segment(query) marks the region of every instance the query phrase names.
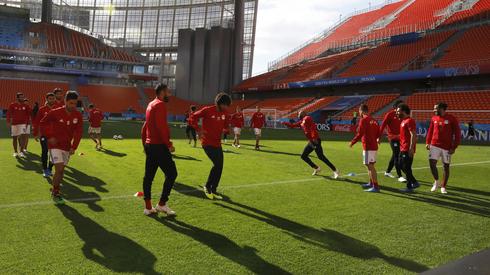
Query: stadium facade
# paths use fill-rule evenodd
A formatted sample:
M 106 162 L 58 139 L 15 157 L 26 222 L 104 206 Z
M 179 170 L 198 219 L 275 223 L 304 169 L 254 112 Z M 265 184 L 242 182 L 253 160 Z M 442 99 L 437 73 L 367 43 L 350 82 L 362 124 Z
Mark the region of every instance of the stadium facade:
M 111 46 L 120 47 L 141 56 L 147 65 L 147 73 L 157 75 L 160 81 L 167 82 L 171 88 L 175 87 L 175 77 L 178 54 L 179 29 L 194 29 L 203 28 L 210 29 L 217 26 L 225 28 L 233 28 L 235 21 L 235 1 L 219 0 L 54 0 L 50 9 L 53 22 L 79 31 L 88 32 L 92 35 L 98 37 Z M 241 78 L 246 80 L 252 73 L 257 7 L 257 0 L 244 0 L 243 5 L 243 32 L 242 51 L 243 66 Z M 29 9 L 31 20 L 37 21 L 42 19 L 43 0 L 11 0 L 9 1 L 0 1 L 0 4 Z

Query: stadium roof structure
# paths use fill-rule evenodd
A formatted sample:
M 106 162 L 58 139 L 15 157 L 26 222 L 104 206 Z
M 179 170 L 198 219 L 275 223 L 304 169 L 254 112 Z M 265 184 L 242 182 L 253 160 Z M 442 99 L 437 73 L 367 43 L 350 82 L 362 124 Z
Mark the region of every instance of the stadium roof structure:
M 178 42 L 178 29 L 210 28 L 215 26 L 232 27 L 234 20 L 234 0 L 53 0 L 52 18 L 54 23 L 97 37 L 109 45 L 128 49 L 143 56 L 147 63 L 149 72 L 158 76 L 171 87 L 175 87 L 175 77 Z M 243 78 L 247 79 L 251 75 L 253 60 L 257 7 L 257 0 L 244 0 L 243 62 Z M 41 20 L 42 0 L 9 0 L 0 2 L 2 4 L 29 9 L 33 21 Z

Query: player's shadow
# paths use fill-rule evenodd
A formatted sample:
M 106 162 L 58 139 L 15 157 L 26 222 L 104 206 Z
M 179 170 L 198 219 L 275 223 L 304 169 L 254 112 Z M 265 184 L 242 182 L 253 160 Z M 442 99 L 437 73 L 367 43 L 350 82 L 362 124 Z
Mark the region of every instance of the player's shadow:
M 201 162 L 203 161 L 199 159 L 197 159 L 191 156 L 187 156 L 183 155 L 174 154 L 172 155 L 174 159 L 190 161 L 194 161 Z
M 65 180 L 77 185 L 81 186 L 85 186 L 92 187 L 98 192 L 108 193 L 107 192 L 109 191 L 103 186 L 107 185 L 104 181 L 96 177 L 92 176 L 89 175 L 79 170 L 72 167 L 66 167 L 65 169 L 64 178 Z
M 39 174 L 43 173 L 42 172 L 41 157 L 38 155 L 30 152 L 26 154 L 26 158 L 21 158 L 17 157 L 16 159 L 18 164 L 16 166 L 21 169 L 28 171 L 33 171 Z
M 103 266 L 114 272 L 122 273 L 160 274 L 153 268 L 157 259 L 151 252 L 132 240 L 126 237 L 110 231 L 100 225 L 91 219 L 84 216 L 75 209 L 67 205 L 57 206 L 61 212 L 71 223 L 79 237 L 84 243 L 82 249 L 83 254 L 87 259 Z
M 231 205 L 231 206 L 220 203 L 215 204 L 224 208 L 268 224 L 282 230 L 296 239 L 315 246 L 322 248 L 326 250 L 333 251 L 357 258 L 366 260 L 371 259 L 381 259 L 392 265 L 408 271 L 420 273 L 429 269 L 429 267 L 407 259 L 392 257 L 384 254 L 378 247 L 363 241 L 351 237 L 333 230 L 324 228 L 320 230 L 315 228 L 298 223 L 237 202 L 226 200 L 225 202 Z
M 109 149 L 104 148 L 99 151 L 110 156 L 117 157 L 124 157 L 128 155 L 126 153 L 122 153 L 114 151 Z
M 255 147 L 255 144 L 245 143 L 240 142 L 241 147 L 242 146 L 246 146 Z M 232 144 L 233 143 L 225 143 L 222 145 L 229 146 L 230 146 L 231 148 Z M 269 146 L 263 145 L 259 146 L 262 148 L 269 148 Z
M 251 272 L 255 274 L 291 274 L 280 267 L 268 262 L 259 256 L 255 248 L 248 246 L 241 246 L 231 240 L 227 237 L 218 233 L 199 228 L 176 219 L 168 219 L 155 217 L 155 220 L 161 223 L 172 230 L 176 232 L 187 236 L 202 244 L 207 246 L 216 253 L 246 268 Z
M 471 195 L 484 196 L 485 198 L 489 198 L 490 201 L 490 192 L 479 190 L 472 189 L 461 187 L 455 186 L 451 186 L 448 188 L 452 191 L 454 191 L 464 193 L 467 195 Z M 422 181 L 419 180 L 420 183 L 425 183 L 429 185 L 430 186 L 432 186 L 433 183 L 432 182 Z M 475 197 L 473 198 L 484 199 L 481 197 Z
M 265 149 L 256 150 L 253 148 L 242 148 L 245 150 L 255 151 L 265 153 L 271 154 L 282 155 L 292 156 L 299 157 L 301 158 L 302 154 L 294 153 L 285 152 L 272 150 L 263 150 Z M 317 158 L 316 156 L 310 155 L 310 158 Z
M 486 217 L 490 217 L 490 203 L 481 199 L 481 198 L 476 199 L 473 197 L 469 198 L 459 197 L 460 193 L 452 195 L 442 195 L 437 193 L 425 192 L 419 188 L 413 193 L 402 193 L 400 190 L 404 188 L 406 184 L 400 184 L 398 188 L 385 185 L 381 185 L 381 195 L 388 195 L 419 202 L 428 203 L 437 206 L 465 213 Z M 343 179 L 343 181 L 354 184 L 359 185 L 365 184 L 366 182 L 357 181 L 352 179 Z
M 101 206 L 97 204 L 101 199 L 100 195 L 94 192 L 90 192 L 84 191 L 76 186 L 73 182 L 63 180 L 62 184 L 61 191 L 65 199 L 70 202 L 86 204 L 88 208 L 95 212 L 102 212 L 105 210 Z M 52 182 L 51 178 L 46 178 L 47 182 L 52 186 Z

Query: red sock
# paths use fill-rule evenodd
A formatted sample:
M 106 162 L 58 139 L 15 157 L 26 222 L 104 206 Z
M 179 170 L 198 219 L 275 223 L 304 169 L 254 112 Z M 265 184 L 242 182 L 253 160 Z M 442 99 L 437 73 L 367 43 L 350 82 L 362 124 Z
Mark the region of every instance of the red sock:
M 162 200 L 160 200 L 158 204 L 158 205 L 162 207 L 166 205 L 166 202 Z
M 146 209 L 151 210 L 153 207 L 151 201 L 151 199 L 145 199 L 145 205 Z
M 377 182 L 373 182 L 372 184 L 374 188 L 379 189 L 379 186 Z

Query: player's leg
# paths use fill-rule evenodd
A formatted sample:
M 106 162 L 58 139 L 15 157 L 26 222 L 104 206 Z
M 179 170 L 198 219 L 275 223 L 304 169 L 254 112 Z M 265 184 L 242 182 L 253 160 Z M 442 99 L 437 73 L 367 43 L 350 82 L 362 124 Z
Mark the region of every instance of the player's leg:
M 49 168 L 48 167 L 48 149 L 47 138 L 43 136 L 40 139 L 40 143 L 42 151 L 41 152 L 41 159 L 43 171 L 43 176 L 45 177 L 49 177 L 51 176 L 51 172 Z
M 18 140 L 19 136 L 12 136 L 12 143 L 14 151 L 14 157 L 16 157 L 18 153 Z
M 212 162 L 213 166 L 208 177 L 206 185 L 207 192 L 213 195 L 213 198 L 220 198 L 216 194 L 217 188 L 222 175 L 223 165 L 224 160 L 222 148 L 218 148 L 209 146 L 204 147 L 205 152 Z
M 195 129 L 191 127 L 191 135 L 194 142 L 194 147 L 198 146 L 197 145 L 197 136 L 196 131 Z
M 401 172 L 401 167 L 399 162 L 400 158 L 399 159 L 400 153 L 400 142 L 398 141 L 394 141 L 393 151 L 394 155 L 394 164 L 397 174 L 398 177 L 401 182 L 404 179 Z
M 392 139 L 390 142 L 390 145 L 392 152 L 391 158 L 388 164 L 388 166 L 385 173 L 385 176 L 390 177 L 394 177 L 391 173 L 392 170 L 395 165 L 395 153 L 394 142 Z
M 254 130 L 256 138 L 256 140 L 255 149 L 258 150 L 260 149 L 260 143 L 261 133 L 261 129 L 257 128 L 254 129 Z
M 443 158 L 442 156 L 443 162 L 443 180 L 441 186 L 441 193 L 445 194 L 447 193 L 446 188 L 449 179 L 450 173 L 450 166 L 451 156 L 447 150 L 443 152 Z
M 375 166 L 377 155 L 377 151 L 364 151 L 364 163 L 367 167 L 371 185 L 373 187 L 364 191 L 368 192 L 379 192 L 379 188 L 377 176 L 377 172 Z
M 21 136 L 20 134 L 19 140 L 20 152 L 23 153 L 27 150 L 26 149 L 27 135 L 26 134 L 22 134 Z
M 167 203 L 169 199 L 170 194 L 176 180 L 177 176 L 177 171 L 175 163 L 172 158 L 171 154 L 167 147 L 164 145 L 159 147 L 160 155 L 159 162 L 159 168 L 163 171 L 165 175 L 165 179 L 160 199 L 158 204 L 155 208 L 157 211 L 165 213 L 168 215 L 175 215 L 176 213 L 171 209 L 169 207 Z
M 373 185 L 373 188 L 378 189 L 379 189 L 378 181 L 377 176 L 377 172 L 375 167 L 375 163 L 371 162 L 368 166 L 370 174 L 370 178 Z
M 143 190 L 144 196 L 145 208 L 144 215 L 149 215 L 157 212 L 153 207 L 151 201 L 151 190 L 153 181 L 159 164 L 158 160 L 159 156 L 155 148 L 156 145 L 151 145 L 147 144 L 144 148 L 146 156 L 145 165 L 145 173 L 143 181 Z
M 98 142 L 99 148 L 102 148 L 102 137 L 101 132 L 100 132 L 96 134 L 96 138 Z
M 191 137 L 191 128 L 192 127 L 188 126 L 186 128 L 186 136 L 188 140 L 188 142 L 190 145 L 192 140 Z
M 54 164 L 55 170 L 52 181 L 52 188 L 51 192 L 53 199 L 56 204 L 63 204 L 64 202 L 63 198 L 61 195 L 60 187 L 64 174 L 65 165 L 62 161 L 61 163 L 56 163 Z
M 335 172 L 337 170 L 334 164 L 330 162 L 330 161 L 324 154 L 324 152 L 321 144 L 321 140 L 319 139 L 315 149 L 315 151 L 319 159 L 325 163 L 331 170 Z
M 433 191 L 434 193 L 441 184 L 440 183 L 439 174 L 437 166 L 438 161 L 442 156 L 442 149 L 439 148 L 434 146 L 430 146 L 429 157 L 429 162 L 431 173 L 434 179 L 434 183 L 432 188 L 431 189 L 432 193 Z
M 301 159 L 305 162 L 312 168 L 314 169 L 312 176 L 317 174 L 321 171 L 320 167 L 313 162 L 309 157 L 309 156 L 315 149 L 314 150 L 314 145 L 309 142 L 305 147 L 301 156 Z

